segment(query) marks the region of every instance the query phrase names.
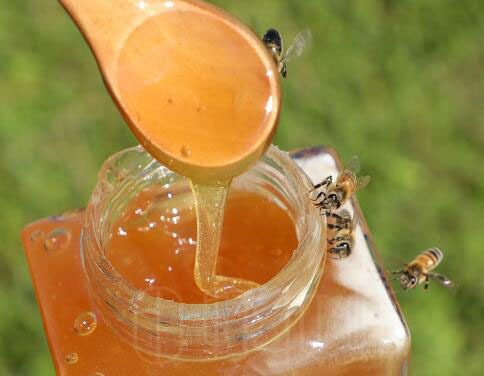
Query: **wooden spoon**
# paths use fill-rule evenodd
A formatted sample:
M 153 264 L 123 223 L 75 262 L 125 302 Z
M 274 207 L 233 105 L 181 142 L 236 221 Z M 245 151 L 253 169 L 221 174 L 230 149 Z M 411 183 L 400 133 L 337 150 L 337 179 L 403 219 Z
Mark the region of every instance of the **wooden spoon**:
M 174 171 L 200 182 L 227 181 L 243 172 L 261 157 L 270 143 L 278 123 L 281 98 L 279 74 L 272 58 L 257 36 L 235 19 L 221 10 L 200 0 L 122 0 L 60 0 L 85 37 L 95 56 L 107 87 L 131 129 L 141 143 L 154 157 Z

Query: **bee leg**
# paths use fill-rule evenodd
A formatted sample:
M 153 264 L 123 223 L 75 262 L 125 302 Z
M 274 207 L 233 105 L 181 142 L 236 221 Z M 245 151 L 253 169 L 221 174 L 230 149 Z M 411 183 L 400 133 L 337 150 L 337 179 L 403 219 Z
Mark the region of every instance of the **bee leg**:
M 428 275 L 426 275 L 425 283 L 424 288 L 426 290 L 428 289 L 429 285 L 430 279 Z
M 391 280 L 394 281 L 398 279 L 400 274 L 404 271 L 401 270 L 396 270 L 398 271 L 392 271 L 391 273 L 392 277 Z
M 317 197 L 313 199 L 312 197 L 311 200 L 314 201 L 318 201 L 320 197 L 324 195 L 324 196 L 323 200 L 324 198 L 325 200 L 326 196 L 325 192 L 320 192 L 317 196 Z
M 309 192 L 311 192 L 318 189 L 319 188 L 325 186 L 330 186 L 328 185 L 332 184 L 332 177 L 331 175 L 326 178 L 320 183 L 314 186 L 313 188 L 314 189 Z
M 287 78 L 287 69 L 286 64 L 283 64 L 281 70 L 281 72 L 280 72 L 283 78 Z

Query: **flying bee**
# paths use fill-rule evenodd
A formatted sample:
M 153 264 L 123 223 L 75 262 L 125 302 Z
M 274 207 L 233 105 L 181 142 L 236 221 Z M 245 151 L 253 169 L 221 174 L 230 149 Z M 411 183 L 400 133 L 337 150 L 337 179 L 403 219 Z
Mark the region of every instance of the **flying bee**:
M 283 49 L 283 40 L 279 32 L 274 29 L 269 29 L 264 35 L 262 39 L 263 42 L 266 46 L 274 59 L 279 71 L 285 79 L 287 76 L 287 62 L 291 60 L 293 57 L 297 57 L 301 55 L 305 47 L 312 39 L 312 35 L 309 29 L 306 29 L 298 33 L 285 53 Z
M 422 283 L 425 283 L 425 289 L 427 289 L 429 285 L 430 279 L 436 280 L 445 287 L 455 287 L 452 281 L 442 275 L 432 272 L 440 263 L 443 258 L 443 252 L 438 248 L 434 247 L 425 250 L 407 265 L 406 263 L 404 269 L 392 272 L 392 274 L 399 276 L 399 282 L 404 290 L 411 289 Z
M 354 242 L 354 229 L 356 228 L 357 220 L 354 216 L 353 219 L 347 210 L 342 210 L 340 214 L 334 213 L 330 213 L 328 216 L 328 226 L 329 232 L 334 238 L 328 239 L 329 249 L 328 251 L 331 258 L 336 259 L 346 258 L 351 254 Z
M 335 183 L 333 183 L 333 179 L 331 175 L 315 186 L 311 192 L 324 187 L 324 190 L 319 193 L 313 201 L 316 202 L 315 206 L 317 207 L 327 215 L 334 209 L 338 209 L 356 192 L 366 187 L 370 180 L 368 175 L 357 179 L 357 174 L 360 169 L 360 164 L 358 156 L 354 156 L 346 163 L 344 168 L 337 178 Z M 322 197 L 322 198 L 318 203 L 317 201 Z

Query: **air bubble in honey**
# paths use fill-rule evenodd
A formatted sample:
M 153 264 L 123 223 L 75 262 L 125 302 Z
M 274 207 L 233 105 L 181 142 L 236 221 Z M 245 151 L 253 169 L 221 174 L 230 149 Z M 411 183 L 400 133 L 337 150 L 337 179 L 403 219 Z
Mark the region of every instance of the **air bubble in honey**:
M 35 242 L 40 239 L 44 236 L 44 234 L 43 232 L 39 230 L 36 230 L 32 232 L 30 236 L 30 240 L 31 242 Z
M 63 228 L 56 228 L 49 233 L 46 237 L 44 242 L 44 246 L 45 250 L 49 251 L 53 251 L 60 250 L 64 248 L 69 244 L 70 240 L 70 232 Z
M 74 329 L 77 335 L 81 336 L 85 336 L 89 335 L 93 333 L 97 326 L 97 319 L 95 314 L 91 312 L 84 312 L 79 315 L 74 322 Z
M 74 364 L 78 362 L 79 358 L 78 354 L 74 352 L 70 352 L 66 357 L 65 360 L 67 364 Z

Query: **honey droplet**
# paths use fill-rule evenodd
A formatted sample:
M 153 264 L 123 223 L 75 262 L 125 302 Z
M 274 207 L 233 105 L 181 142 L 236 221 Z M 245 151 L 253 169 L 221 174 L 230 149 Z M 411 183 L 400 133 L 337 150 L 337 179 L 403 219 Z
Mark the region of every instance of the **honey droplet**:
M 35 242 L 40 239 L 44 236 L 44 234 L 43 232 L 39 230 L 36 230 L 32 232 L 30 236 L 30 240 L 31 242 Z
M 78 362 L 79 358 L 78 354 L 74 352 L 72 352 L 67 355 L 65 360 L 67 364 L 74 364 Z
M 79 315 L 74 322 L 74 329 L 77 335 L 81 336 L 85 336 L 89 335 L 93 333 L 97 326 L 97 319 L 95 314 L 91 312 L 84 312 Z
M 63 228 L 56 228 L 49 233 L 46 237 L 44 242 L 44 246 L 45 250 L 50 251 L 54 251 L 59 250 L 65 248 L 69 244 L 70 240 L 70 232 Z
M 181 153 L 183 157 L 190 157 L 192 153 L 192 150 L 184 146 L 181 149 Z

